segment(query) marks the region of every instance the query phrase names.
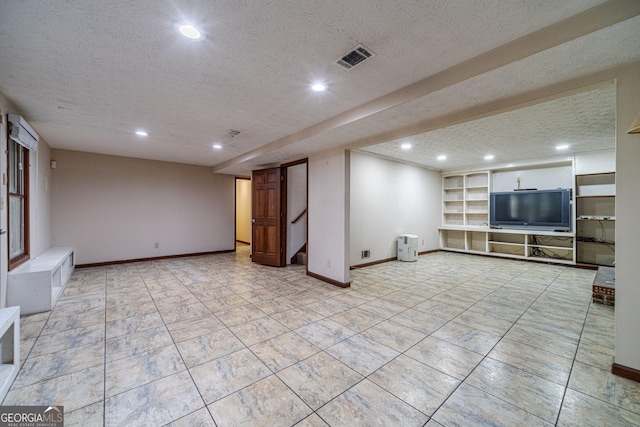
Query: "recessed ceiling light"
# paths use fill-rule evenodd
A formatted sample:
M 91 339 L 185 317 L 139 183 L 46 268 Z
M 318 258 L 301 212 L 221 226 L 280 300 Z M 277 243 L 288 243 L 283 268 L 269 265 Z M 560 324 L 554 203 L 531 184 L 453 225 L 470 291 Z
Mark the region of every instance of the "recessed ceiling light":
M 410 143 L 405 143 L 401 144 L 401 149 L 406 150 L 408 150 L 412 148 L 412 144 Z
M 560 144 L 555 147 L 557 151 L 558 150 L 565 150 L 569 148 L 570 146 L 569 144 L 563 143 L 564 144 Z
M 213 144 L 213 146 L 212 147 L 217 150 L 218 150 L 222 149 L 222 145 L 220 144 Z
M 484 158 L 486 160 L 493 160 L 495 156 L 491 154 L 487 154 L 489 155 L 485 155 Z
M 321 83 L 315 83 L 310 86 L 312 90 L 318 92 L 322 92 L 326 90 L 327 89 L 326 85 L 325 85 Z
M 202 32 L 192 24 L 188 23 L 181 23 L 176 26 L 178 32 L 183 36 L 191 40 L 203 40 L 204 36 Z
M 136 133 L 135 134 L 139 136 L 144 137 L 148 136 L 148 133 L 146 131 L 142 130 L 138 130 L 134 132 Z
M 437 158 L 437 160 L 442 161 L 446 160 L 447 158 L 447 156 L 445 155 L 438 155 Z

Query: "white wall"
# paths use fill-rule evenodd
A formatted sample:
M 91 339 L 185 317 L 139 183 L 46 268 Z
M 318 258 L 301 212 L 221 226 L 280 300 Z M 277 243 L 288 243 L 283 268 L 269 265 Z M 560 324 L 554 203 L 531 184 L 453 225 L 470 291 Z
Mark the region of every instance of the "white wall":
M 57 169 L 53 170 L 53 209 L 52 224 L 54 245 L 75 245 L 77 264 L 84 264 L 234 249 L 234 176 L 213 174 L 208 167 L 195 166 L 53 149 L 52 155 L 57 163 Z
M 609 151 L 604 151 L 596 153 L 584 154 L 575 156 L 575 174 L 590 174 L 597 173 L 614 172 L 616 169 L 616 150 L 611 150 Z
M 520 189 L 534 188 L 540 190 L 544 190 L 562 188 L 573 188 L 574 184 L 573 169 L 571 165 L 566 166 L 562 166 L 540 167 L 520 169 L 516 167 L 512 170 L 504 170 L 494 172 L 491 177 L 492 191 L 497 192 L 503 192 L 512 191 L 518 188 L 517 179 L 520 178 Z
M 364 154 L 352 152 L 351 157 L 351 175 L 350 266 L 397 257 L 397 235 L 405 233 L 419 235 L 419 251 L 433 250 L 439 248 L 438 228 L 440 221 L 442 184 L 440 173 L 425 169 Z M 362 250 L 370 250 L 370 258 L 361 258 Z
M 247 243 L 251 243 L 251 180 L 245 179 L 236 179 L 236 240 Z
M 349 282 L 349 188 L 349 152 L 342 149 L 334 149 L 314 154 L 309 157 L 308 168 L 308 189 L 309 193 L 308 204 L 308 272 L 345 284 Z
M 287 167 L 287 235 L 286 250 L 287 248 L 286 260 L 287 264 L 291 264 L 291 259 L 306 242 L 307 214 L 303 215 L 294 225 L 290 222 L 294 220 L 307 208 L 307 163 Z
M 640 63 L 636 63 L 631 66 L 626 67 L 618 74 L 617 85 L 616 119 L 616 252 L 615 363 L 640 371 L 640 311 L 638 307 L 640 303 L 640 227 L 639 223 L 640 201 L 640 134 L 630 135 L 626 133 L 634 119 L 640 112 Z

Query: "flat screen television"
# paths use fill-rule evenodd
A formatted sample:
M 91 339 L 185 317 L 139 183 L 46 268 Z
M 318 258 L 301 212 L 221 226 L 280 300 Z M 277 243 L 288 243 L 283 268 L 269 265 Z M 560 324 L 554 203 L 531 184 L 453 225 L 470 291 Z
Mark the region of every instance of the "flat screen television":
M 571 200 L 570 189 L 558 189 L 556 190 L 529 190 L 506 192 L 491 192 L 490 197 L 490 228 L 531 228 L 543 230 L 571 231 Z

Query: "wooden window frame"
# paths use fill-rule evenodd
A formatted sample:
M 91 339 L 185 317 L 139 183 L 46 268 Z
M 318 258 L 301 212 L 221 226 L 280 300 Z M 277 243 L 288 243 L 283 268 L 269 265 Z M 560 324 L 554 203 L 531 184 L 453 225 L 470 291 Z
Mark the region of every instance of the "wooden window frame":
M 10 168 L 12 168 L 11 155 L 12 144 L 23 151 L 23 166 L 22 170 L 23 176 L 23 185 L 22 194 L 16 193 L 11 193 L 11 182 L 7 183 L 7 199 L 8 225 L 7 229 L 8 247 L 7 255 L 8 259 L 8 270 L 11 270 L 25 262 L 30 258 L 30 226 L 29 222 L 30 212 L 30 183 L 29 170 L 30 150 L 7 137 L 8 144 L 7 157 L 7 170 L 10 181 L 12 176 Z M 24 241 L 22 253 L 12 258 L 10 254 L 11 248 L 11 210 L 10 203 L 12 197 L 20 197 L 23 201 L 23 218 L 22 218 Z

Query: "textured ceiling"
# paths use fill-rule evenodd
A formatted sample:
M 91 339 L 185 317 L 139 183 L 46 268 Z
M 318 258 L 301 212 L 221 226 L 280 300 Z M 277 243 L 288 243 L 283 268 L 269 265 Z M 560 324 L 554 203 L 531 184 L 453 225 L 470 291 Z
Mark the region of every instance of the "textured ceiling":
M 125 3 L 114 0 L 25 0 L 0 3 L 0 88 L 52 147 L 211 166 L 225 173 L 242 174 L 261 165 L 291 161 L 319 150 L 349 144 L 420 121 L 640 59 L 640 20 L 635 2 L 627 0 L 606 3 L 607 10 L 632 11 L 608 28 L 580 33 L 543 47 L 535 53 L 503 64 L 496 60 L 487 69 L 411 99 L 394 100 L 392 94 L 416 82 L 455 68 L 457 65 L 604 3 L 598 0 L 422 0 L 352 0 L 324 2 L 301 0 L 260 2 L 253 0 L 218 1 L 202 0 L 183 5 L 171 0 L 139 0 Z M 332 62 L 360 42 L 376 53 L 376 57 L 347 72 Z M 380 109 L 310 133 L 304 131 L 386 96 L 388 100 Z M 175 23 L 186 20 L 197 23 L 208 36 L 203 42 L 184 40 L 174 30 Z M 412 159 L 425 158 L 424 166 L 442 168 L 426 161 L 433 153 L 433 141 L 413 153 Z M 453 131 L 440 134 L 440 144 L 451 147 L 460 145 L 460 136 Z M 310 93 L 308 84 L 323 79 L 330 87 L 326 93 Z M 370 150 L 392 157 L 407 154 L 393 152 L 393 142 Z M 520 135 L 518 146 L 526 146 L 541 141 Z M 150 136 L 142 140 L 133 134 L 138 127 L 146 129 Z M 242 131 L 235 139 L 223 136 L 229 128 Z M 593 17 L 585 19 L 583 28 L 591 28 Z M 223 149 L 215 152 L 212 143 L 221 142 Z M 558 116 L 546 113 L 538 121 Z M 501 150 L 497 140 L 493 142 L 495 151 Z M 474 146 L 486 145 L 484 140 L 474 142 Z M 285 144 L 269 145 L 290 138 Z
M 361 148 L 365 152 L 427 166 L 434 169 L 460 169 L 485 164 L 540 159 L 555 156 L 615 149 L 615 85 L 611 84 L 606 87 L 512 111 L 372 146 Z M 561 144 L 570 144 L 567 150 L 558 151 L 555 147 Z M 411 150 L 404 150 L 400 147 L 404 143 L 412 144 Z M 490 161 L 484 160 L 484 155 L 492 154 L 496 157 Z M 438 155 L 447 155 L 445 162 L 437 160 Z

